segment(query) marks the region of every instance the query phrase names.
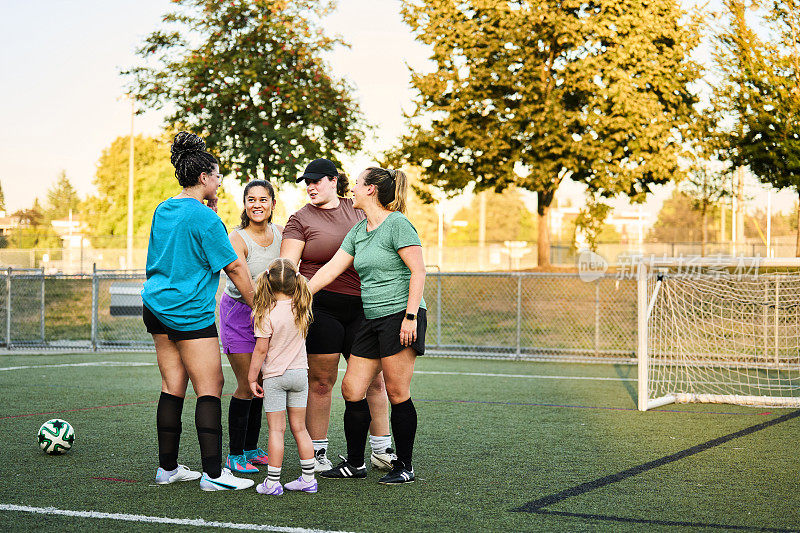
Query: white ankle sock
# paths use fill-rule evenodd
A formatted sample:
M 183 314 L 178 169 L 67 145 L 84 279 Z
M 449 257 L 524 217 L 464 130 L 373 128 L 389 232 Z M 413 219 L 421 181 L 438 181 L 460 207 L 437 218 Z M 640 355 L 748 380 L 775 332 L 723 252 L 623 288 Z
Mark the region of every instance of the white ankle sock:
M 309 482 L 313 481 L 315 478 L 314 471 L 315 463 L 315 459 L 311 459 L 303 460 L 301 458 L 300 462 L 302 471 L 302 477 L 304 481 Z
M 282 467 L 276 467 L 268 466 L 267 486 L 272 486 L 280 482 L 280 478 Z
M 375 436 L 370 434 L 369 439 L 372 451 L 372 452 L 377 453 L 385 453 L 387 448 L 391 447 L 391 435 Z
M 315 454 L 321 449 L 325 449 L 327 451 L 329 443 L 328 438 L 324 438 L 326 439 L 312 440 L 312 443 L 314 448 Z

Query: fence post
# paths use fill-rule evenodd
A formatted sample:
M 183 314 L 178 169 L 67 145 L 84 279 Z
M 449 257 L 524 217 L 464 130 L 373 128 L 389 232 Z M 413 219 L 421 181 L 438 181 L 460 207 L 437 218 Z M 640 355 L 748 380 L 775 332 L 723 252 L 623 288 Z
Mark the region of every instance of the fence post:
M 40 319 L 40 334 L 42 343 L 44 344 L 46 340 L 45 335 L 45 272 L 43 267 L 41 271 L 42 278 L 41 278 Z
M 91 330 L 91 339 L 92 351 L 97 351 L 98 321 L 98 288 L 97 267 L 96 263 L 93 263 L 92 278 L 92 307 Z
M 521 273 L 516 273 L 517 279 L 517 309 L 516 332 L 516 358 L 517 360 L 521 359 L 521 307 L 522 277 Z
M 774 361 L 776 365 L 779 363 L 779 315 L 780 299 L 779 288 L 780 278 L 776 278 L 775 283 L 775 288 L 774 295 L 775 299 L 774 322 Z
M 600 281 L 604 278 L 601 278 L 595 281 L 595 310 L 594 333 L 594 353 L 595 357 L 599 356 L 599 346 L 600 312 L 600 308 L 599 304 L 600 298 Z
M 11 287 L 12 267 L 7 267 L 6 290 L 6 326 L 5 341 L 7 350 L 11 348 L 11 308 L 12 304 L 11 297 Z
M 441 295 L 442 289 L 441 270 L 437 274 L 437 348 L 441 348 L 441 327 L 442 305 L 442 300 Z

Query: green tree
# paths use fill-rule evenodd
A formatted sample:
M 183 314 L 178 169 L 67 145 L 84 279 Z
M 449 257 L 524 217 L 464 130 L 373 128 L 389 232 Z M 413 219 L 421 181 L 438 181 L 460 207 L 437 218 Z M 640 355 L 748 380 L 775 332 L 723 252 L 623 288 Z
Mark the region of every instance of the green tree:
M 681 191 L 690 197 L 693 208 L 701 213 L 701 255 L 705 257 L 708 238 L 708 228 L 709 216 L 714 214 L 720 201 L 732 195 L 727 187 L 729 173 L 725 171 L 713 171 L 703 166 L 695 166 L 681 184 Z
M 433 192 L 430 187 L 421 182 L 421 170 L 418 166 L 404 169 L 409 181 L 409 193 L 407 199 L 407 216 L 414 225 L 424 246 L 438 244 L 438 231 L 439 215 Z
M 501 243 L 505 241 L 535 241 L 537 234 L 537 222 L 535 217 L 524 204 L 519 190 L 512 186 L 499 193 L 489 194 L 486 203 L 485 236 L 487 242 Z M 471 200 L 468 206 L 458 211 L 454 217 L 453 221 L 459 221 L 465 225 L 453 225 L 448 232 L 447 241 L 448 245 L 473 245 L 478 243 L 479 231 L 479 199 L 476 194 Z
M 586 201 L 585 207 L 581 209 L 574 222 L 575 230 L 573 241 L 577 241 L 578 229 L 582 232 L 590 249 L 595 252 L 602 239 L 607 239 L 610 232 L 608 226 L 604 222 L 612 208 L 595 195 L 589 194 Z
M 664 183 L 679 175 L 678 158 L 684 150 L 683 139 L 692 119 L 694 99 L 687 86 L 699 77 L 699 67 L 688 57 L 700 38 L 696 19 L 689 20 L 674 0 L 600 0 L 590 3 L 574 0 L 556 3 L 539 0 L 476 0 L 460 2 L 404 1 L 402 15 L 421 41 L 432 47 L 432 73 L 413 73 L 412 84 L 419 93 L 409 130 L 399 146 L 388 158 L 422 163 L 426 181 L 454 194 L 474 182 L 476 191 L 492 188 L 500 191 L 512 184 L 538 194 L 538 264 L 549 265 L 549 207 L 562 180 L 568 177 L 587 184 L 591 192 L 607 198 L 622 192 L 641 202 L 654 184 Z
M 715 59 L 720 75 L 720 82 L 716 83 L 712 104 L 720 127 L 721 152 L 732 160 L 734 166 L 747 166 L 762 181 L 779 189 L 792 188 L 800 195 L 800 0 L 776 0 L 769 2 L 748 2 L 744 0 L 724 0 L 727 18 L 726 26 L 718 33 Z M 758 17 L 759 13 L 747 13 L 748 7 L 763 8 L 760 14 L 762 30 L 758 34 L 749 26 L 748 17 Z M 797 231 L 796 255 L 800 257 L 800 231 Z
M 226 168 L 231 168 L 243 182 L 256 177 L 277 180 L 292 180 L 307 161 L 320 155 L 357 151 L 361 146 L 364 133 L 363 119 L 350 87 L 341 79 L 332 77 L 324 56 L 342 41 L 324 35 L 321 19 L 335 7 L 334 0 L 241 0 L 234 2 L 220 2 L 216 0 L 173 0 L 180 7 L 163 18 L 165 26 L 149 35 L 137 52 L 144 63 L 127 71 L 131 93 L 149 107 L 170 109 L 164 123 L 199 133 Z
M 795 235 L 797 231 L 797 216 L 796 207 L 792 212 L 787 214 L 779 212 L 777 213 L 772 212 L 771 221 L 771 238 Z M 756 238 L 765 240 L 767 223 L 766 209 L 760 208 L 755 210 L 747 215 L 744 230 L 744 236 L 747 238 Z
M 71 210 L 76 217 L 80 201 L 78 194 L 66 176 L 66 172 L 62 170 L 55 184 L 48 189 L 46 196 L 46 207 L 44 211 L 45 218 L 48 220 L 55 220 L 64 219 L 68 217 Z
M 14 248 L 55 248 L 61 246 L 61 241 L 46 218 L 44 213 L 44 209 L 37 198 L 31 207 L 17 211 L 11 215 L 18 219 L 18 227 L 11 231 L 8 240 L 8 246 Z
M 659 212 L 655 223 L 649 233 L 649 239 L 658 242 L 695 242 L 701 239 L 703 231 L 703 220 L 701 212 L 696 208 L 692 198 L 677 187 L 669 199 L 665 200 Z
M 88 227 L 94 247 L 124 247 L 124 239 L 127 234 L 127 204 L 128 186 L 129 136 L 116 138 L 102 153 L 98 163 L 94 184 L 98 193 L 86 199 L 82 206 L 82 218 Z M 134 141 L 134 232 L 137 247 L 145 247 L 154 210 L 161 201 L 180 192 L 180 187 L 174 175 L 174 169 L 170 162 L 169 139 L 135 136 Z
M 6 207 L 5 202 L 4 192 L 3 191 L 1 183 L 0 185 L 0 211 L 5 211 Z

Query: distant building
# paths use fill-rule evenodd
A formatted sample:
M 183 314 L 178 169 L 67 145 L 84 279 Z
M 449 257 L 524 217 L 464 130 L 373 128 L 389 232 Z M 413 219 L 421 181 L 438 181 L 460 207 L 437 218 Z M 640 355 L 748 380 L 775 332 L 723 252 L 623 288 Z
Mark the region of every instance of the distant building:
M 89 246 L 89 240 L 84 238 L 85 225 L 79 220 L 71 218 L 70 219 L 54 220 L 50 222 L 55 232 L 62 240 L 64 248 L 72 248 L 79 249 L 83 247 Z
M 631 209 L 613 209 L 604 223 L 612 226 L 620 234 L 622 243 L 642 243 L 648 231 L 655 223 L 655 215 L 643 209 L 629 208 Z M 557 239 L 564 241 L 571 240 L 573 236 L 566 232 L 570 232 L 580 212 L 580 207 L 566 206 L 564 207 L 554 207 L 550 211 L 551 234 Z M 586 240 L 579 235 L 577 239 L 579 245 Z
M 0 211 L 0 235 L 7 235 L 12 230 L 19 227 L 19 218 L 14 216 L 7 215 L 6 211 Z

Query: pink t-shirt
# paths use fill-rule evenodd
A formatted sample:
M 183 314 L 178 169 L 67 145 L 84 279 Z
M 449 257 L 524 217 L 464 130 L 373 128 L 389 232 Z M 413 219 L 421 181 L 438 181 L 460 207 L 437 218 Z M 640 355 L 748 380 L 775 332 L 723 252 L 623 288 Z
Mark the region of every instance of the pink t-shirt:
M 295 323 L 291 300 L 277 300 L 275 306 L 261 322 L 254 325 L 255 337 L 271 338 L 267 355 L 262 367 L 262 373 L 264 378 L 280 376 L 290 369 L 308 369 L 307 356 L 305 341 Z

